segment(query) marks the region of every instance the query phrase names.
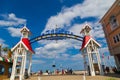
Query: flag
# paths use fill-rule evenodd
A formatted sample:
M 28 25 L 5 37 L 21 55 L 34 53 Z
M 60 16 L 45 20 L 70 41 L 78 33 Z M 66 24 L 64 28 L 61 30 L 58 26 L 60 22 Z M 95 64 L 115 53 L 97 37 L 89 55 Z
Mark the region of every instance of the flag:
M 108 56 L 108 61 L 110 57 L 111 56 Z
M 104 58 L 104 52 L 102 55 L 102 58 Z

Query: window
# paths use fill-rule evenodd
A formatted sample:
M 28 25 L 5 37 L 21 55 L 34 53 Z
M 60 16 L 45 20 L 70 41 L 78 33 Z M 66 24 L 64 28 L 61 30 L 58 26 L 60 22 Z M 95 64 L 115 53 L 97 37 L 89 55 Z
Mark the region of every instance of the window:
M 5 70 L 4 66 L 1 64 L 0 65 L 0 75 L 3 75 Z
M 12 67 L 9 67 L 9 73 L 12 73 Z
M 120 40 L 118 35 L 116 35 L 116 39 L 118 43 Z
M 119 34 L 114 36 L 113 39 L 114 43 L 120 42 L 120 32 Z
M 120 37 L 120 32 L 119 34 L 119 39 Z
M 110 22 L 111 28 L 112 30 L 118 27 L 118 25 L 116 17 L 113 15 L 110 17 Z
M 114 43 L 116 43 L 117 42 L 115 37 L 113 37 Z

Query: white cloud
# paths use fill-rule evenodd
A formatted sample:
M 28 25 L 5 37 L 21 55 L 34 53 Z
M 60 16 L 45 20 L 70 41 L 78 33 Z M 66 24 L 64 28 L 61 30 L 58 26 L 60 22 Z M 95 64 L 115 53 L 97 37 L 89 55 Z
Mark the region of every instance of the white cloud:
M 85 0 L 82 4 L 78 4 L 73 6 L 69 8 L 64 7 L 57 15 L 53 16 L 52 16 L 49 18 L 45 28 L 43 32 L 49 29 L 52 29 L 56 27 L 55 25 L 57 25 L 57 27 L 60 27 L 64 28 L 68 26 L 69 26 L 71 27 L 67 29 L 77 35 L 80 35 L 80 31 L 83 26 L 83 22 L 82 24 L 78 24 L 74 23 L 72 27 L 71 25 L 71 21 L 75 20 L 74 19 L 74 18 L 79 17 L 83 19 L 83 18 L 90 17 L 95 17 L 99 19 L 101 18 L 112 4 L 114 1 L 115 0 L 111 0 L 108 2 L 109 1 L 99 0 L 101 1 L 97 0 Z M 99 25 L 101 24 L 91 22 L 87 23 L 90 24 L 93 29 L 93 27 L 95 28 L 92 32 L 93 37 L 98 38 L 104 38 L 104 34 L 101 26 Z M 80 45 L 77 45 L 79 43 L 74 41 L 69 41 L 68 42 L 69 45 L 72 44 L 71 46 L 74 46 L 76 48 L 80 48 Z M 75 45 L 74 42 L 77 44 Z M 52 46 L 51 44 L 50 48 Z M 67 42 L 62 42 L 65 43 Z
M 43 46 L 45 47 L 40 47 L 35 49 L 36 53 L 37 54 L 41 54 L 42 57 L 49 58 L 53 58 L 57 57 L 55 58 L 59 57 L 60 54 L 65 52 L 70 46 L 68 43 L 69 42 L 62 41 L 57 42 L 59 43 L 54 42 L 48 43 Z
M 79 24 L 75 24 L 69 28 L 69 31 L 73 32 L 76 36 L 77 35 L 81 36 L 80 32 L 81 30 L 85 25 L 85 24 L 89 24 L 91 27 L 92 29 L 92 24 L 94 23 L 90 22 L 84 22 L 86 23 Z
M 104 38 L 104 33 L 101 25 L 99 24 L 101 23 L 95 22 L 97 23 L 92 23 L 91 27 L 92 25 L 92 32 L 91 33 L 94 38 Z
M 39 60 L 32 60 L 32 63 L 35 64 L 41 64 L 45 63 L 45 61 Z
M 75 49 L 79 51 L 81 44 L 81 42 L 76 40 L 66 39 L 68 40 L 61 40 L 57 41 L 57 43 L 54 41 L 48 41 L 44 43 L 44 41 L 40 41 L 40 44 L 45 45 L 43 47 L 39 47 L 35 49 L 36 54 L 40 54 L 40 57 L 49 58 L 65 59 L 67 59 L 71 56 L 70 55 L 69 53 L 66 53 L 68 49 Z
M 91 33 L 94 38 L 96 39 L 100 38 L 104 38 L 104 35 L 102 28 L 100 25 L 99 23 L 98 25 L 98 20 L 102 17 L 112 4 L 115 0 L 109 0 L 109 2 L 104 0 L 86 0 L 81 4 L 77 4 L 69 8 L 63 7 L 65 8 L 62 8 L 61 12 L 60 12 L 56 15 L 52 16 L 49 18 L 45 28 L 43 31 L 44 33 L 44 31 L 52 29 L 56 27 L 57 24 L 57 27 L 66 28 L 67 26 L 67 29 L 77 35 L 80 35 L 81 28 L 82 28 L 86 21 L 82 23 L 79 24 L 74 22 L 74 23 L 71 24 L 72 20 L 73 22 L 75 18 L 80 17 L 82 19 L 90 17 L 95 17 L 96 19 L 96 21 L 92 22 L 92 21 L 87 23 L 90 24 L 91 28 L 93 29 Z M 46 41 L 48 42 L 44 41 L 44 42 L 42 41 L 38 42 L 43 45 L 45 46 L 37 48 L 35 50 L 38 55 L 39 53 L 41 57 L 48 58 L 54 58 L 61 59 L 59 58 L 65 59 L 74 60 L 78 61 L 76 60 L 80 60 L 82 59 L 82 55 L 80 53 L 75 55 L 68 54 L 66 51 L 71 48 L 74 48 L 79 50 L 81 45 L 81 42 L 73 40 L 66 40 L 61 41 L 57 41 L 59 42 L 57 43 L 50 41 Z M 108 50 L 105 46 L 105 48 L 100 49 L 100 53 L 107 52 L 108 52 Z M 103 39 L 101 42 L 104 40 L 105 43 L 105 40 Z
M 7 27 L 9 28 L 7 28 L 12 37 L 20 37 L 21 35 L 20 30 L 21 28 Z
M 17 16 L 13 13 L 9 13 L 11 14 L 1 14 L 0 16 L 4 19 L 0 20 L 0 27 L 5 27 L 6 26 L 8 31 L 11 35 L 13 37 L 20 37 L 21 33 L 20 35 L 20 27 L 19 29 L 20 25 L 25 25 L 26 23 L 26 19 L 15 17 Z M 14 27 L 19 27 L 17 28 Z
M 14 13 L 11 13 L 7 15 L 0 15 L 1 16 L 3 17 L 3 20 L 0 20 L 0 26 L 17 26 L 22 24 L 26 24 L 26 19 L 19 18 L 18 19 Z
M 82 4 L 81 9 L 81 15 L 80 13 L 81 17 L 85 18 L 83 17 L 96 17 L 101 18 L 109 8 L 113 3 L 115 0 L 103 1 L 105 0 L 84 0 L 86 1 Z
M 72 56 L 72 60 L 78 60 L 83 59 L 82 55 L 79 53 L 77 54 Z
M 7 47 L 9 45 L 5 44 L 5 40 L 4 40 L 0 38 L 0 43 L 2 46 L 3 47 Z
M 102 45 L 105 46 L 106 45 L 106 41 L 104 37 L 104 33 L 102 27 L 98 22 L 93 22 L 95 23 L 91 22 L 89 22 L 86 24 L 89 24 L 92 29 L 90 34 L 91 34 L 92 37 L 96 40 Z M 74 24 L 70 29 L 69 27 L 69 31 L 71 31 L 75 34 L 81 36 L 83 35 L 80 35 L 80 32 L 83 27 L 86 23 L 86 21 L 85 23 L 79 24 Z M 78 47 L 79 49 L 80 47 L 80 45 L 78 45 L 76 48 Z M 77 44 L 76 43 L 76 45 L 77 45 Z
M 107 1 L 103 0 L 85 0 L 82 4 L 78 4 L 73 6 L 69 8 L 63 8 L 61 12 L 54 16 L 52 16 L 49 18 L 45 28 L 43 32 L 48 29 L 55 28 L 55 25 L 58 25 L 58 27 L 62 27 L 69 26 L 71 25 L 71 21 L 75 19 L 74 18 L 78 17 L 83 18 L 90 17 L 94 17 L 101 18 L 109 8 L 115 0 L 111 0 Z
M 105 53 L 109 53 L 108 47 L 104 47 L 99 49 L 101 54 Z

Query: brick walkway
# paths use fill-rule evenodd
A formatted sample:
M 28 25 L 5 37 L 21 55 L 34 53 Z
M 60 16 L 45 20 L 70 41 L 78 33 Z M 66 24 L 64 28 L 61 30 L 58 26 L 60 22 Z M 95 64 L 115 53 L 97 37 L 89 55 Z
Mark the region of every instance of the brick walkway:
M 83 80 L 83 76 L 81 75 L 65 75 L 61 76 L 63 75 L 60 75 L 56 76 L 33 76 L 26 80 Z M 92 76 L 94 77 L 90 76 L 86 76 L 86 80 L 120 80 L 120 75 L 119 75 L 109 74 L 111 75 L 99 76 Z M 114 76 L 115 77 L 110 77 L 110 76 Z M 10 80 L 8 79 L 3 79 L 6 80 Z
M 39 76 L 35 77 L 32 77 L 29 79 L 26 80 L 83 80 L 83 76 L 81 75 L 66 75 L 64 76 L 45 76 L 37 77 Z M 115 77 L 103 76 L 96 76 L 92 77 L 90 76 L 86 76 L 86 80 L 120 80 L 120 78 Z

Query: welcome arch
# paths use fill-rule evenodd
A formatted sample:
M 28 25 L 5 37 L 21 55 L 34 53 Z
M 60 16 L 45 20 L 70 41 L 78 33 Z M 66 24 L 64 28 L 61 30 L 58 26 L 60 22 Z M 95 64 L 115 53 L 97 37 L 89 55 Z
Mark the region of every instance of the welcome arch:
M 86 57 L 87 55 L 88 59 L 90 70 L 90 72 L 91 76 L 95 76 L 95 71 L 93 63 L 94 63 L 93 60 L 94 59 L 93 56 L 95 54 L 97 59 L 99 70 L 101 75 L 103 75 L 103 69 L 102 69 L 100 57 L 98 49 L 100 46 L 100 44 L 95 41 L 90 35 L 90 31 L 91 29 L 89 25 L 85 25 L 81 31 L 81 33 L 85 36 L 83 37 L 75 35 L 71 32 L 67 31 L 63 31 L 63 29 L 57 28 L 55 30 L 51 30 L 47 31 L 41 35 L 36 37 L 29 40 L 28 35 L 29 37 L 30 32 L 28 28 L 27 27 L 23 27 L 21 30 L 22 36 L 21 40 L 12 48 L 13 53 L 14 53 L 13 57 L 14 59 L 13 63 L 12 72 L 10 80 L 14 80 L 17 75 L 19 78 L 19 80 L 23 80 L 24 78 L 24 76 L 26 64 L 27 57 L 29 61 L 28 73 L 30 77 L 30 74 L 32 62 L 32 55 L 34 52 L 32 49 L 31 44 L 40 40 L 59 40 L 66 39 L 68 38 L 77 40 L 82 41 L 82 45 L 80 50 L 81 50 L 84 60 L 84 66 L 85 66 L 87 71 L 87 67 L 86 67 L 88 64 L 86 62 Z M 20 66 L 20 71 L 18 75 L 17 71 L 17 67 L 16 69 L 18 61 L 20 61 L 21 65 Z
M 54 30 L 55 29 L 49 30 L 47 30 L 46 32 L 41 35 L 34 38 L 30 39 L 30 42 L 33 43 L 40 40 L 59 40 L 68 39 L 66 38 L 70 39 L 74 39 L 79 41 L 83 41 L 83 37 L 82 36 L 74 35 L 72 32 L 68 31 L 64 31 L 63 29 L 57 28 Z M 49 34 L 48 32 L 49 31 Z

